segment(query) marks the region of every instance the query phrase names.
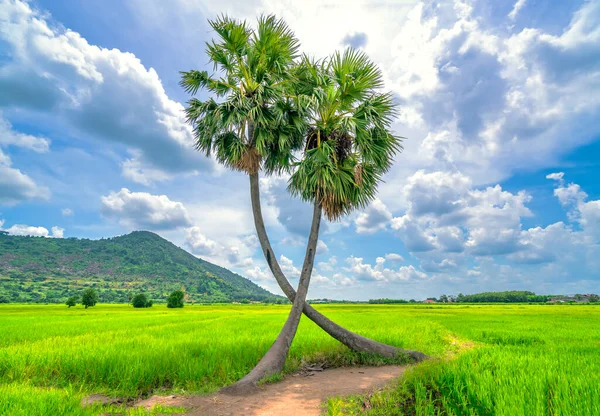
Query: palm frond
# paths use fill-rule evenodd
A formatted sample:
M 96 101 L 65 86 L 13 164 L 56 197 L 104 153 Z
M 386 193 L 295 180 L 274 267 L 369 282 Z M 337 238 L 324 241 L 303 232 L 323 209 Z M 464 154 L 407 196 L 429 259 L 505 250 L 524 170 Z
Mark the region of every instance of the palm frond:
M 200 88 L 205 88 L 219 96 L 223 96 L 229 93 L 235 87 L 222 80 L 215 79 L 208 75 L 206 71 L 191 70 L 191 71 L 180 72 L 182 77 L 179 84 L 186 92 L 192 95 L 196 94 Z
M 239 21 L 232 19 L 225 15 L 222 15 L 213 20 L 209 20 L 210 25 L 219 36 L 220 40 L 219 46 L 220 45 L 231 54 L 240 59 L 248 47 L 248 42 L 252 34 L 252 32 L 245 21 Z

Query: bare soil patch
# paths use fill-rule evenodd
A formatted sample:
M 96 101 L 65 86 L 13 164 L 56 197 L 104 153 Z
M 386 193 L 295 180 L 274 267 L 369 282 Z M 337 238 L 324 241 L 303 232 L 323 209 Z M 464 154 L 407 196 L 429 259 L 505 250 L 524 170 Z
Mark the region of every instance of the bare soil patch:
M 239 415 L 258 416 L 319 416 L 323 410 L 322 405 L 327 398 L 331 397 L 365 393 L 382 387 L 387 383 L 403 374 L 407 366 L 382 366 L 380 367 L 363 367 L 341 368 L 300 373 L 286 377 L 283 381 L 258 388 L 254 394 L 245 396 L 232 396 L 217 393 L 209 396 L 154 396 L 135 404 L 149 409 L 158 404 L 165 406 L 178 406 L 189 409 L 188 415 L 217 416 L 235 416 Z

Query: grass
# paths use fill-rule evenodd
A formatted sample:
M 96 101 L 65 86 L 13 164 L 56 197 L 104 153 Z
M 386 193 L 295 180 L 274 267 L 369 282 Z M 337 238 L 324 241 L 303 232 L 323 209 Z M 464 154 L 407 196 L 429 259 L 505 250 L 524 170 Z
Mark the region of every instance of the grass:
M 600 307 L 588 306 L 471 306 L 467 309 L 445 308 L 435 315 L 432 311 L 431 319 L 441 324 L 459 339 L 471 341 L 462 344 L 464 351 L 459 354 L 446 354 L 445 359 L 428 362 L 413 368 L 394 386 L 372 395 L 329 399 L 328 415 L 354 414 L 383 415 L 566 415 L 600 415 Z
M 81 399 L 88 394 L 101 393 L 112 397 L 135 398 L 155 393 L 208 393 L 237 380 L 247 373 L 268 349 L 285 319 L 288 306 L 236 305 L 210 306 L 189 306 L 175 311 L 158 304 L 149 309 L 135 309 L 125 305 L 101 305 L 88 309 L 51 305 L 0 305 L 0 415 L 86 415 L 126 411 L 118 406 L 81 408 Z M 328 411 L 330 415 L 367 413 L 377 415 L 411 414 L 422 415 L 448 414 L 513 415 L 600 415 L 600 307 L 589 306 L 505 305 L 461 306 L 389 305 L 320 305 L 319 309 L 337 322 L 366 336 L 397 346 L 419 350 L 439 359 L 415 367 L 395 387 L 371 396 L 329 400 Z M 390 361 L 350 352 L 307 319 L 303 319 L 284 372 L 294 371 L 304 362 L 326 362 L 331 365 L 384 364 Z M 153 409 L 155 413 L 174 413 L 179 409 Z M 140 410 L 127 410 L 128 414 L 148 414 Z

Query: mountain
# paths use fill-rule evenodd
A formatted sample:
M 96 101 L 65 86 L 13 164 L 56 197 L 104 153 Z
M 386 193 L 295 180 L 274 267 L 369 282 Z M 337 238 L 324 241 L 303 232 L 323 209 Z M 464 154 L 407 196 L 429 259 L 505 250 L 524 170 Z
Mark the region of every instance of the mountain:
M 92 287 L 98 291 L 101 302 L 127 302 L 132 295 L 142 292 L 147 293 L 154 300 L 164 300 L 174 290 L 183 289 L 189 301 L 200 302 L 260 301 L 281 302 L 283 298 L 272 294 L 247 279 L 228 270 L 198 258 L 157 235 L 146 231 L 136 231 L 126 235 L 107 239 L 95 240 L 70 238 L 64 239 L 38 237 L 12 236 L 0 232 L 0 302 L 62 302 L 72 295 L 81 293 L 85 288 Z

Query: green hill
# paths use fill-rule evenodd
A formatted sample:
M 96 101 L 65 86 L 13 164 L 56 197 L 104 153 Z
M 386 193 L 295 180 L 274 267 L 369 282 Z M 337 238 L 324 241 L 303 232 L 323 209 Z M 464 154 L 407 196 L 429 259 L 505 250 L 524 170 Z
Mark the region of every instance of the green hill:
M 128 302 L 130 296 L 145 291 L 153 300 L 164 301 L 170 292 L 183 288 L 190 302 L 226 302 L 243 300 L 280 302 L 283 298 L 274 295 L 245 278 L 228 270 L 198 258 L 157 235 L 146 231 L 137 231 L 126 235 L 107 239 L 95 240 L 70 238 L 66 239 L 35 237 L 11 236 L 0 232 L 0 302 L 64 302 L 68 296 L 81 293 L 85 288 L 92 287 L 98 291 L 101 302 Z

